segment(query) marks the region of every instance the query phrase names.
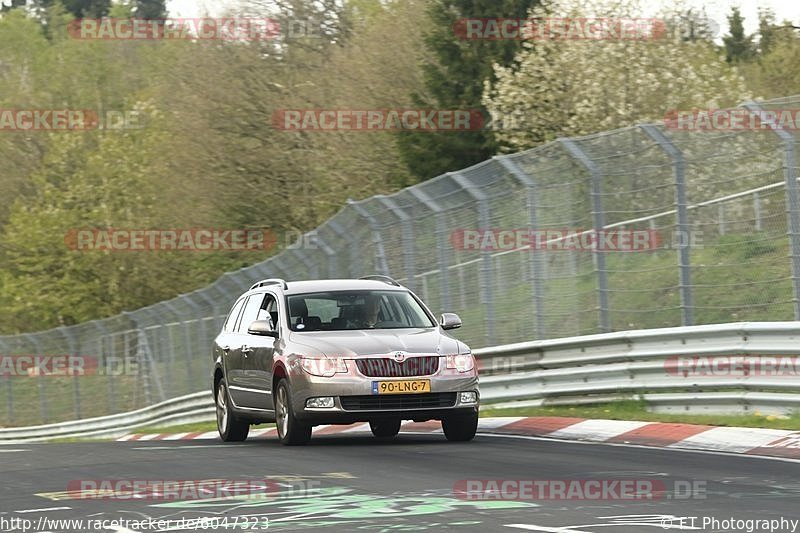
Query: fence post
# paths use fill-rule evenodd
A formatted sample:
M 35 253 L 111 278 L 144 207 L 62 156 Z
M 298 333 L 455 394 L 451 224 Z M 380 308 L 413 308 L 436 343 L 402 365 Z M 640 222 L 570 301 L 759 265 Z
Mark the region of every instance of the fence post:
M 347 204 L 360 216 L 366 219 L 371 230 L 373 243 L 376 249 L 376 261 L 375 268 L 379 274 L 390 275 L 387 263 L 380 227 L 375 217 L 358 203 L 352 200 L 348 199 Z
M 71 357 L 82 357 L 76 348 L 75 338 L 71 328 L 63 326 L 56 329 L 66 340 L 69 347 Z M 72 374 L 73 388 L 74 398 L 73 403 L 75 419 L 81 419 L 80 390 L 80 376 Z
M 597 243 L 600 243 L 600 235 L 605 226 L 605 215 L 602 202 L 602 183 L 603 175 L 600 169 L 572 139 L 567 138 L 558 139 L 571 155 L 577 159 L 590 173 L 592 210 L 594 228 Z M 608 286 L 605 252 L 596 245 L 593 251 L 593 255 L 598 285 L 599 328 L 603 333 L 611 330 L 609 313 Z
M 493 346 L 495 337 L 495 322 L 496 318 L 494 310 L 494 288 L 491 250 L 481 250 L 482 262 L 481 261 L 482 292 L 486 306 L 487 346 Z M 479 225 L 479 230 L 491 230 L 490 211 L 487 195 L 466 175 L 459 172 L 446 173 L 450 178 L 474 199 L 478 203 Z
M 48 422 L 48 407 L 43 376 L 39 375 L 37 377 L 39 392 L 40 415 L 42 424 Z M 35 354 L 40 357 L 43 355 L 41 348 L 41 344 L 34 334 L 24 334 L 23 337 L 29 340 L 34 346 Z
M 95 320 L 92 325 L 101 333 L 97 338 L 97 342 L 98 348 L 97 352 L 104 364 L 103 373 L 107 381 L 107 400 L 106 404 L 109 408 L 110 413 L 116 412 L 116 392 L 114 386 L 114 379 L 113 372 L 109 371 L 110 367 L 108 359 L 105 355 L 104 344 L 104 339 L 107 339 L 109 334 L 108 329 L 103 322 L 103 320 Z
M 686 194 L 686 180 L 685 173 L 686 165 L 685 158 L 681 150 L 657 126 L 649 124 L 639 126 L 673 161 L 675 184 L 675 192 L 674 199 L 676 207 L 678 238 L 677 248 L 678 252 L 679 280 L 679 288 L 681 304 L 682 326 L 694 325 L 694 314 L 693 297 L 691 280 L 690 235 Z
M 415 277 L 414 278 L 415 256 L 413 221 L 410 216 L 397 206 L 393 199 L 380 194 L 376 199 L 400 220 L 402 236 L 403 250 L 403 258 L 404 274 L 408 284 L 412 290 L 416 290 Z
M 407 191 L 428 209 L 434 213 L 435 218 L 437 249 L 439 266 L 441 299 L 441 307 L 440 311 L 447 311 L 450 306 L 450 285 L 448 273 L 448 264 L 446 251 L 448 244 L 443 208 L 428 195 L 417 187 L 408 187 Z M 424 279 L 423 283 L 428 283 Z
M 532 259 L 529 263 L 530 273 L 532 281 L 534 306 L 536 321 L 536 330 L 537 338 L 542 340 L 546 335 L 546 328 L 544 312 L 544 271 L 546 264 L 542 261 L 542 257 L 538 250 L 531 248 Z M 529 217 L 529 223 L 532 231 L 539 231 L 536 203 L 537 199 L 537 182 L 513 161 L 506 156 L 494 156 L 493 158 L 498 162 L 516 179 L 526 188 L 526 205 Z
M 183 294 L 179 296 L 192 308 L 192 316 L 195 317 L 194 320 L 183 320 L 186 343 L 186 357 L 188 386 L 186 393 L 194 392 L 194 382 L 195 378 L 193 369 L 198 362 L 193 355 L 195 353 L 192 347 L 192 341 L 193 337 L 197 342 L 197 335 L 192 336 L 190 323 L 197 321 L 203 321 L 200 317 L 200 308 L 198 304 L 192 300 L 190 294 Z
M 4 375 L 3 380 L 7 388 L 6 399 L 8 418 L 9 425 L 13 425 L 14 417 L 14 407 L 12 383 L 13 376 L 9 375 Z M 11 355 L 8 345 L 4 340 L 0 340 L 0 346 L 2 346 L 2 352 L 0 352 L 0 357 L 10 357 Z
M 150 375 L 153 373 L 150 367 L 150 361 L 146 360 L 142 361 L 137 357 L 137 370 L 140 374 L 141 382 L 146 405 L 152 405 L 152 393 L 150 389 Z M 136 343 L 137 347 L 136 352 L 136 356 L 140 355 L 139 344 L 139 325 L 137 321 L 130 312 L 124 311 L 121 313 L 133 323 L 133 331 L 136 335 Z M 170 330 L 169 338 L 170 362 L 173 358 L 172 349 L 172 336 Z M 167 373 L 171 375 L 171 363 L 168 367 Z M 171 310 L 171 308 L 167 302 L 162 302 L 166 307 Z M 172 376 L 168 374 L 168 379 L 172 382 Z M 170 327 L 166 324 L 162 324 L 162 327 Z M 123 369 L 127 367 L 127 364 L 123 363 Z M 122 356 L 127 358 L 127 353 Z
M 755 227 L 756 231 L 762 231 L 761 216 L 761 212 L 760 197 L 757 192 L 753 194 L 753 203 L 755 223 Z
M 742 105 L 752 113 L 760 113 L 762 122 L 769 125 L 784 144 L 784 174 L 786 186 L 787 224 L 787 234 L 789 239 L 793 288 L 794 320 L 800 320 L 800 195 L 798 191 L 797 177 L 797 163 L 794 150 L 794 135 L 778 126 L 775 122 L 774 118 L 766 117 L 761 106 L 754 102 L 748 102 Z

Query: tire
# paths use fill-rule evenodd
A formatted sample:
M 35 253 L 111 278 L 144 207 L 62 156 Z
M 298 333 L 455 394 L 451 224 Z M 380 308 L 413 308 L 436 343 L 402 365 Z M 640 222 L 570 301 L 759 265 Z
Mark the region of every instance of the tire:
M 279 382 L 276 388 L 275 403 L 276 426 L 281 444 L 286 445 L 305 445 L 310 441 L 312 432 L 312 426 L 302 423 L 295 417 L 290 399 L 291 397 L 288 381 L 283 377 Z
M 463 415 L 461 414 L 449 417 L 442 420 L 442 427 L 446 438 L 450 441 L 458 442 L 471 441 L 475 436 L 478 425 L 478 412 L 474 412 Z
M 383 439 L 390 439 L 396 436 L 399 432 L 401 424 L 401 419 L 387 419 L 385 420 L 370 421 L 369 423 L 371 431 L 376 438 Z
M 216 414 L 218 431 L 221 438 L 224 442 L 241 442 L 246 440 L 249 432 L 250 424 L 244 421 L 239 420 L 230 409 L 231 402 L 227 391 L 227 387 L 224 379 L 221 379 L 217 385 L 216 404 Z

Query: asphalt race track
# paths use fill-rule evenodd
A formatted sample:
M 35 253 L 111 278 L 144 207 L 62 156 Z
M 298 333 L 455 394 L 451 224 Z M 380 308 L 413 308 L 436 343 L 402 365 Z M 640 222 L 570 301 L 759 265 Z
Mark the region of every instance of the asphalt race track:
M 449 443 L 440 435 L 402 434 L 391 442 L 380 442 L 366 435 L 316 436 L 307 447 L 287 448 L 268 438 L 241 443 L 161 441 L 33 444 L 0 447 L 0 530 L 17 532 L 44 531 L 174 531 L 178 530 L 203 531 L 264 531 L 295 531 L 353 531 L 366 532 L 471 531 L 630 532 L 670 530 L 745 531 L 748 523 L 729 520 L 774 520 L 773 529 L 750 529 L 754 531 L 793 531 L 787 520 L 800 520 L 800 465 L 797 461 L 635 447 L 575 443 L 532 438 L 480 435 L 471 443 Z M 280 489 L 275 493 L 220 499 L 115 498 L 99 499 L 74 490 L 77 480 L 272 480 Z M 585 497 L 587 493 L 523 499 L 500 498 L 496 491 L 490 499 L 468 499 L 453 490 L 464 487 L 464 480 L 522 480 L 560 481 L 591 480 L 655 480 L 664 491 L 643 499 L 622 499 L 612 491 L 603 499 Z M 52 522 L 67 519 L 105 521 L 106 527 Z M 141 521 L 139 529 L 126 528 L 119 520 Z M 749 522 L 751 527 L 768 524 Z

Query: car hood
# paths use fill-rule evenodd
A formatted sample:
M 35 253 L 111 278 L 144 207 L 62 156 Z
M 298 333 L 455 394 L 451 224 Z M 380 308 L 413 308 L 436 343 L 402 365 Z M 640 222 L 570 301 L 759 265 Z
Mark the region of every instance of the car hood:
M 432 354 L 438 353 L 444 355 L 464 352 L 468 350 L 465 344 L 444 334 L 437 328 L 420 328 L 416 329 L 383 329 L 295 333 L 291 334 L 291 340 L 302 353 L 314 355 L 320 352 L 331 357 L 353 357 L 383 354 L 398 351 L 402 351 L 411 354 L 417 353 Z

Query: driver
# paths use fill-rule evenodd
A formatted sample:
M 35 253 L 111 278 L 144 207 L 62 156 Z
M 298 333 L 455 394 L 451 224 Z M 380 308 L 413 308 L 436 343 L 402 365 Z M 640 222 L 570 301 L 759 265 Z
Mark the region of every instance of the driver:
M 364 309 L 364 320 L 365 327 L 374 328 L 378 321 L 378 316 L 380 308 L 380 298 L 378 295 L 370 294 L 366 298 Z

